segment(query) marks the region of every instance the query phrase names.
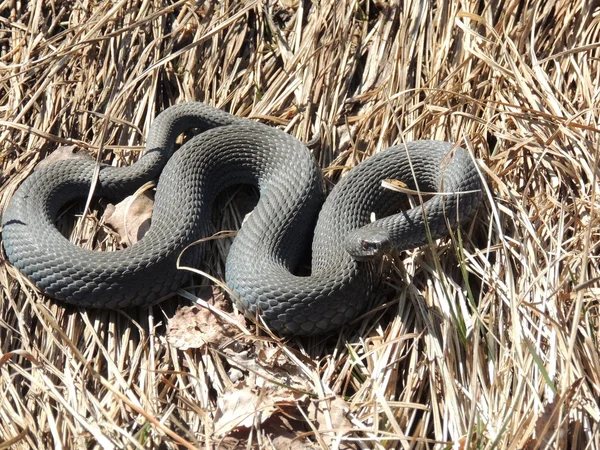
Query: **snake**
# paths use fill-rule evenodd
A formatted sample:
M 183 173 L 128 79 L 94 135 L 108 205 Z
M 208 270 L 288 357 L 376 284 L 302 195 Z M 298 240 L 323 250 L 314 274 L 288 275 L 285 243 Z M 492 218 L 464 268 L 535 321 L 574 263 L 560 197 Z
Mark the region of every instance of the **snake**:
M 326 333 L 342 327 L 363 312 L 378 294 L 382 257 L 430 243 L 470 220 L 481 202 L 483 181 L 469 152 L 449 142 L 422 140 L 400 144 L 374 154 L 346 172 L 325 197 L 323 174 L 310 150 L 296 138 L 278 128 L 230 114 L 201 102 L 183 102 L 167 108 L 152 121 L 143 154 L 130 166 L 117 167 L 83 159 L 62 160 L 34 171 L 17 187 L 2 216 L 2 237 L 6 256 L 42 293 L 54 299 L 87 308 L 118 309 L 149 305 L 181 289 L 190 274 L 180 266 L 198 267 L 207 253 L 202 240 L 214 234 L 213 215 L 215 200 L 224 189 L 237 185 L 253 185 L 258 189 L 259 201 L 242 225 L 232 243 L 225 262 L 225 281 L 237 306 L 249 316 L 260 317 L 269 328 L 280 335 L 308 336 Z M 92 195 L 115 200 L 134 193 L 142 184 L 158 179 L 150 227 L 139 242 L 116 251 L 96 251 L 76 246 L 56 228 L 57 217 L 69 202 Z M 397 180 L 409 190 L 432 194 L 399 211 L 401 194 L 385 187 L 383 180 Z M 194 134 L 179 146 L 176 141 L 183 133 Z M 309 258 L 309 273 L 301 273 L 300 267 Z

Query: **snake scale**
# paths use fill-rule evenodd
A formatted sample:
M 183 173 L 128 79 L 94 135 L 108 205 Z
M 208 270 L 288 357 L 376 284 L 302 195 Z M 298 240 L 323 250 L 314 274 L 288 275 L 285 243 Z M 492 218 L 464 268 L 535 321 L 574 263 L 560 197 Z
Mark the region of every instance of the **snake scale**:
M 229 114 L 204 104 L 191 102 L 169 107 L 155 118 L 148 136 L 145 152 L 135 164 L 120 168 L 104 165 L 99 168 L 95 195 L 116 199 L 132 193 L 145 182 L 158 179 L 151 227 L 139 242 L 120 251 L 100 252 L 79 248 L 63 236 L 54 225 L 58 214 L 65 203 L 88 195 L 97 169 L 95 161 L 65 160 L 37 170 L 24 181 L 9 202 L 2 219 L 3 246 L 10 261 L 44 293 L 61 301 L 92 308 L 121 308 L 149 304 L 177 290 L 185 281 L 187 272 L 175 268 L 180 254 L 183 265 L 196 266 L 202 261 L 202 245 L 187 246 L 214 233 L 211 218 L 215 198 L 225 187 L 241 184 L 257 185 L 260 197 L 257 205 L 236 236 L 227 258 L 225 280 L 237 297 L 238 305 L 249 314 L 260 313 L 270 327 L 279 334 L 304 335 L 319 334 L 335 329 L 363 312 L 378 283 L 378 259 L 381 254 L 412 248 L 428 243 L 427 224 L 432 240 L 448 234 L 448 228 L 470 219 L 481 198 L 481 179 L 468 152 L 447 142 L 417 141 L 378 152 L 345 175 L 324 201 L 321 171 L 309 150 L 295 138 L 275 128 Z M 382 179 L 400 179 L 408 188 L 448 193 L 434 196 L 415 208 L 397 212 L 399 194 L 381 186 Z M 312 240 L 311 275 L 300 276 L 295 273 Z M 174 151 L 176 137 L 193 128 L 201 132 Z M 373 212 L 379 220 L 371 221 Z

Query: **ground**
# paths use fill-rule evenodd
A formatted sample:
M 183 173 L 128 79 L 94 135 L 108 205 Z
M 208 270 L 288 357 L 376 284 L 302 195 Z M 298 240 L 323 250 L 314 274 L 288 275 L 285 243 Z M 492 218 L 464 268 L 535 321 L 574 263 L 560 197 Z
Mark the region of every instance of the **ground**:
M 280 0 L 207 2 L 151 0 L 106 1 L 76 0 L 62 2 L 0 1 L 0 160 L 2 164 L 1 209 L 39 161 L 66 145 L 118 166 L 135 162 L 154 117 L 169 105 L 194 99 L 281 128 L 310 145 L 330 188 L 350 167 L 390 145 L 422 138 L 455 141 L 473 154 L 487 182 L 480 211 L 457 235 L 397 256 L 382 304 L 330 337 L 281 340 L 236 315 L 219 288 L 197 287 L 209 281 L 200 275 L 178 295 L 150 307 L 123 311 L 82 310 L 42 297 L 4 258 L 0 271 L 0 448 L 314 448 L 491 449 L 600 448 L 600 371 L 598 301 L 600 295 L 599 148 L 598 116 L 600 35 L 598 2 L 546 1 L 320 1 Z M 72 233 L 78 243 L 110 251 L 120 243 L 92 213 Z M 219 238 L 203 270 L 221 281 L 228 242 Z M 224 198 L 219 229 L 236 230 L 244 215 Z M 193 306 L 173 317 L 177 308 L 199 297 L 209 301 L 210 307 Z

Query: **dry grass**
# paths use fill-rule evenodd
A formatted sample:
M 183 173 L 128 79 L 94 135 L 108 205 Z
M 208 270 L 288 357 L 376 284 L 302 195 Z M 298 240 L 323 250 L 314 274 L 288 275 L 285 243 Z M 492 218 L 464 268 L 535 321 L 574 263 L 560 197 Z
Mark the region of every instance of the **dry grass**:
M 0 2 L 1 206 L 40 160 L 62 143 L 74 143 L 118 165 L 133 161 L 154 116 L 168 105 L 194 99 L 279 126 L 305 142 L 318 137 L 315 153 L 330 180 L 339 178 L 341 166 L 349 166 L 394 143 L 426 138 L 458 141 L 478 158 L 490 184 L 484 207 L 456 239 L 406 253 L 389 283 L 396 291 L 388 303 L 331 338 L 260 344 L 281 349 L 305 381 L 309 395 L 298 395 L 264 422 L 219 437 L 214 428 L 220 401 L 250 378 L 251 370 L 232 371 L 232 357 L 221 348 L 179 351 L 167 343 L 165 324 L 183 298 L 168 300 L 151 308 L 124 312 L 82 311 L 38 297 L 8 264 L 2 264 L 0 275 L 0 448 L 290 448 L 451 448 L 600 448 L 600 372 L 598 302 L 600 291 L 599 153 L 600 31 L 598 2 L 549 1 L 437 2 L 324 1 L 312 6 L 298 0 L 222 2 L 136 0 L 105 2 L 75 0 L 63 2 Z M 311 405 L 341 395 L 326 414 L 309 419 Z M 221 251 L 207 270 L 222 279 Z M 325 428 L 338 428 L 336 441 Z M 290 394 L 290 388 L 279 387 L 278 395 Z M 252 348 L 248 337 L 239 344 Z

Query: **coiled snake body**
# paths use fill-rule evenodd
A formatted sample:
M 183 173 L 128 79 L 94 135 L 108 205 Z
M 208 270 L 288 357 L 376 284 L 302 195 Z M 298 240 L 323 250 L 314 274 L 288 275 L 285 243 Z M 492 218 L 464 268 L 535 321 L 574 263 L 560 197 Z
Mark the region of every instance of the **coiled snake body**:
M 387 251 L 409 249 L 428 242 L 423 211 L 433 239 L 446 235 L 448 229 L 469 218 L 481 199 L 481 181 L 468 153 L 445 142 L 419 141 L 390 148 L 364 161 L 342 178 L 323 204 L 321 173 L 307 147 L 286 133 L 246 119 L 241 119 L 200 103 L 182 103 L 166 110 L 155 119 L 148 137 L 146 152 L 133 166 L 120 168 L 100 166 L 95 195 L 119 199 L 135 191 L 141 184 L 159 177 L 150 229 L 138 243 L 116 252 L 98 252 L 80 248 L 68 241 L 55 227 L 56 214 L 68 201 L 87 196 L 97 167 L 93 161 L 68 160 L 40 169 L 27 178 L 14 195 L 3 216 L 2 230 L 5 250 L 9 260 L 43 292 L 56 299 L 86 307 L 117 308 L 148 304 L 180 288 L 187 273 L 176 268 L 177 258 L 188 245 L 212 234 L 211 217 L 213 200 L 225 187 L 237 184 L 258 185 L 260 200 L 233 242 L 226 262 L 226 281 L 248 313 L 259 311 L 273 330 L 283 334 L 307 335 L 327 332 L 347 322 L 363 310 L 376 286 L 376 256 Z M 383 188 L 380 181 L 387 178 L 402 180 L 409 188 L 427 191 L 443 191 L 450 194 L 433 196 L 421 206 L 370 223 L 372 212 L 381 218 L 393 211 L 399 194 Z M 313 230 L 311 275 L 300 277 L 293 273 L 309 245 Z M 202 246 L 196 244 L 183 253 L 181 263 L 196 266 L 202 258 Z M 176 137 L 192 127 L 202 131 L 173 153 Z

